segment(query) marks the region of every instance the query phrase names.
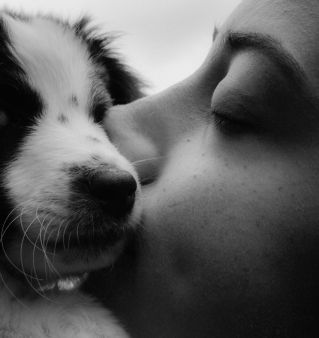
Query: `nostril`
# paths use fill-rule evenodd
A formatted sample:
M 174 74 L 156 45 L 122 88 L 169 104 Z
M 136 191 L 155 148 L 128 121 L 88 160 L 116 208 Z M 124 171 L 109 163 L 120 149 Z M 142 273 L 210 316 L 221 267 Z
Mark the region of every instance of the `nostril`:
M 102 171 L 95 173 L 91 178 L 89 184 L 91 194 L 95 197 L 102 201 L 106 202 L 109 207 L 110 211 L 118 214 L 120 213 L 122 214 L 128 212 L 133 207 L 135 194 L 137 187 L 137 183 L 134 177 L 127 171 L 115 168 L 109 168 Z

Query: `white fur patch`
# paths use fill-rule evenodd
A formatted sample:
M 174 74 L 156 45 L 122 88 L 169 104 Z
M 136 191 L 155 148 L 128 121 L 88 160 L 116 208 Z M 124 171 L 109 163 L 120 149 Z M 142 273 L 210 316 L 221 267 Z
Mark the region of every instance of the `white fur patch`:
M 42 98 L 51 112 L 58 113 L 70 108 L 70 96 L 75 95 L 78 99 L 78 101 L 83 110 L 88 107 L 90 89 L 94 72 L 93 66 L 89 60 L 89 55 L 85 45 L 75 35 L 72 31 L 50 20 L 43 18 L 35 18 L 28 21 L 24 21 L 16 20 L 7 15 L 6 20 L 10 38 L 14 47 L 12 51 L 15 56 L 19 60 L 27 74 L 30 84 L 40 93 Z
M 58 296 L 52 296 L 46 299 L 42 298 L 29 300 L 23 300 L 23 303 L 17 302 L 4 287 L 0 281 L 0 297 L 1 301 L 0 312 L 0 337 L 13 338 L 21 337 L 44 338 L 128 338 L 127 334 L 112 314 L 90 298 L 76 291 L 63 293 Z

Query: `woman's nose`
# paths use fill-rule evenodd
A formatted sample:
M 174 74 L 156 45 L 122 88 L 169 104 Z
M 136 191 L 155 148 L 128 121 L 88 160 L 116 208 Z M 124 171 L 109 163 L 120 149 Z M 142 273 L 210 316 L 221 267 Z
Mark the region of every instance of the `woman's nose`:
M 133 104 L 116 106 L 111 109 L 107 117 L 104 121 L 104 126 L 109 137 L 112 143 L 114 143 L 124 157 L 125 156 L 132 163 L 137 171 L 142 184 L 152 179 L 156 174 L 158 166 L 158 161 L 161 157 L 160 151 L 159 147 L 155 143 L 147 121 L 148 116 L 146 116 L 147 112 L 143 115 L 139 105 Z
M 177 142 L 187 133 L 196 127 L 196 125 L 200 119 L 194 117 L 192 108 L 194 105 L 193 98 L 189 95 L 190 89 L 182 83 L 158 94 L 140 99 L 126 105 L 119 105 L 111 108 L 104 121 L 104 126 L 110 139 L 117 147 L 124 156 L 133 162 L 141 178 L 141 182 L 151 180 L 158 172 L 166 160 L 168 154 Z

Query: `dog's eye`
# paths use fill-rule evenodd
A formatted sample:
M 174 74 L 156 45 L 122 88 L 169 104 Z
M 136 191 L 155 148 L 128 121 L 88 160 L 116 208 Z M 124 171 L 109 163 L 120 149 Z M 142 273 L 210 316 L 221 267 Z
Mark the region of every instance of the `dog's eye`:
M 94 105 L 92 111 L 93 118 L 95 123 L 99 123 L 102 122 L 109 107 L 110 106 L 106 103 L 104 102 L 100 102 L 95 104 Z
M 6 127 L 8 125 L 9 121 L 7 114 L 3 111 L 0 110 L 0 128 Z

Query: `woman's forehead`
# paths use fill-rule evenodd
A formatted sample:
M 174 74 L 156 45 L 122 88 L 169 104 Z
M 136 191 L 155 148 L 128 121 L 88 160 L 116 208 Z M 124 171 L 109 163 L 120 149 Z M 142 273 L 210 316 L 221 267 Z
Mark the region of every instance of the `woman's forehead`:
M 281 45 L 283 49 L 293 57 L 305 73 L 315 91 L 319 91 L 319 69 L 318 65 L 319 55 L 319 47 L 318 43 L 319 37 L 319 2 L 315 0 L 296 1 L 284 0 L 244 0 L 220 29 L 220 35 L 224 35 L 230 32 L 251 33 L 255 33 L 270 37 Z

